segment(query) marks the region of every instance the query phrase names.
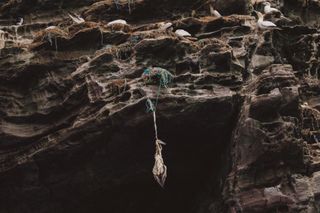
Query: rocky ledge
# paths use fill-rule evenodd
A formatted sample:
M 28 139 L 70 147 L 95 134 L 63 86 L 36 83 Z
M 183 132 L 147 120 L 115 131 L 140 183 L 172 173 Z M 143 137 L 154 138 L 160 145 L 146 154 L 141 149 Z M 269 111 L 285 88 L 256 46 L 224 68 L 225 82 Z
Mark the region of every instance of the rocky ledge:
M 281 16 L 268 17 L 279 27 L 272 30 L 257 30 L 257 11 L 263 11 L 263 1 L 231 0 L 216 0 L 213 5 L 224 16 L 216 18 L 209 13 L 209 2 L 202 0 L 117 0 L 54 1 L 44 0 L 7 0 L 0 4 L 0 213 L 84 213 L 93 212 L 134 213 L 180 212 L 214 213 L 293 212 L 316 213 L 320 211 L 320 31 L 320 9 L 318 0 L 298 1 L 270 1 L 272 6 L 281 9 L 290 20 Z M 168 174 L 164 189 L 160 187 L 152 176 L 155 149 L 153 115 L 146 110 L 146 100 L 155 102 L 159 138 L 167 143 L 162 151 Z M 144 79 L 145 69 L 162 68 L 172 74 L 172 82 L 161 89 L 158 78 Z M 174 33 L 178 28 L 191 33 L 186 37 Z M 114 25 L 107 24 L 116 19 L 124 19 L 128 22 Z

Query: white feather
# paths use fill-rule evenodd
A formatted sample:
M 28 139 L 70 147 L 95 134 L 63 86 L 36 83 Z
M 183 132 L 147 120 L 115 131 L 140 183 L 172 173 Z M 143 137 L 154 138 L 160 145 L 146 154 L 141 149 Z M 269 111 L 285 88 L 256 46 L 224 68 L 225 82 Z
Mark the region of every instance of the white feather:
M 175 31 L 175 33 L 177 36 L 186 37 L 191 37 L 191 34 L 188 32 L 182 29 L 179 29 Z

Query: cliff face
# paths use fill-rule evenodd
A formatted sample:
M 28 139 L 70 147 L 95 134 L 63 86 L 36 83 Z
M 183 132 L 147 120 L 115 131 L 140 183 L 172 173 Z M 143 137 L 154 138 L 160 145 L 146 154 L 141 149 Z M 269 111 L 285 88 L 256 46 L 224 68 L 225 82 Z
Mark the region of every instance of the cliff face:
M 268 17 L 281 29 L 257 31 L 255 15 L 250 15 L 253 9 L 262 11 L 262 4 L 240 0 L 216 1 L 215 6 L 224 16 L 220 18 L 209 16 L 209 5 L 204 1 L 182 0 L 172 1 L 148 0 L 124 1 L 70 0 L 66 1 L 32 0 L 10 0 L 0 4 L 0 167 L 0 213 L 71 213 L 103 212 L 126 213 L 188 212 L 192 213 L 241 212 L 320 212 L 320 70 L 320 36 L 319 32 L 320 8 L 317 0 L 304 2 L 286 1 L 279 4 L 272 2 L 273 7 L 279 6 L 292 21 L 277 17 Z M 152 113 L 145 112 L 147 98 L 158 101 L 156 112 L 159 138 L 167 143 L 163 148 L 163 157 L 168 168 L 168 176 L 164 190 L 157 184 L 152 175 L 154 160 L 154 130 Z M 146 67 L 159 67 L 169 70 L 174 76 L 172 83 L 159 90 L 157 78 L 147 82 L 142 76 Z M 129 25 L 106 26 L 108 22 L 119 18 L 126 19 Z M 177 29 L 184 29 L 191 33 L 193 37 L 183 38 L 173 33 Z M 81 15 L 85 22 L 76 24 L 69 18 L 68 13 Z M 164 22 L 173 23 L 173 31 L 163 29 Z M 19 17 L 25 18 L 22 25 L 15 25 Z

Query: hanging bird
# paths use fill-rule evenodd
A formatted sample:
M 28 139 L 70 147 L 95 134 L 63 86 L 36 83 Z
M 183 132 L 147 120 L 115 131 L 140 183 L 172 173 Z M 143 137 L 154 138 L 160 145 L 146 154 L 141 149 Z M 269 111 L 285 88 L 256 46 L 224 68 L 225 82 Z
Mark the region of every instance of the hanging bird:
M 23 24 L 24 20 L 23 18 L 19 18 L 19 23 L 18 21 L 16 25 L 21 26 Z
M 107 26 L 115 25 L 116 24 L 120 24 L 127 25 L 127 22 L 125 20 L 119 19 L 117 20 L 115 20 L 108 23 Z
M 69 13 L 68 12 L 69 17 L 76 23 L 78 24 L 86 22 L 85 21 L 81 16 L 80 16 L 76 14 L 74 15 L 76 16 L 73 16 Z
M 218 11 L 214 9 L 212 5 L 210 5 L 210 13 L 213 17 L 214 16 L 218 18 L 222 17 L 222 16 Z
M 264 20 L 264 16 L 259 12 L 257 12 L 258 18 L 257 24 L 258 28 L 264 30 L 269 29 L 273 29 L 278 27 L 272 22 L 268 21 L 266 21 Z
M 188 32 L 182 29 L 177 29 L 175 32 L 176 35 L 182 37 L 191 37 L 192 35 Z
M 164 142 L 158 139 L 156 139 L 156 152 L 154 156 L 155 160 L 154 166 L 152 172 L 156 181 L 157 181 L 162 188 L 164 188 L 165 183 L 167 176 L 167 167 L 164 162 L 162 155 L 162 145 L 166 145 Z M 155 119 L 155 112 L 153 112 L 153 115 Z

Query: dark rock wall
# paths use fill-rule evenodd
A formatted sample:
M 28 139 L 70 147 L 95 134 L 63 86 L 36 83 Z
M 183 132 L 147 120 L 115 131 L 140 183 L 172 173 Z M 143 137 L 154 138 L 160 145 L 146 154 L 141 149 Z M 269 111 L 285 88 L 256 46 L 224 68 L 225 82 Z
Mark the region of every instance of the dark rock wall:
M 116 4 L 112 1 L 50 1 L 11 0 L 0 3 L 0 128 L 0 213 L 86 213 L 91 212 L 130 213 L 191 212 L 208 213 L 295 212 L 316 213 L 320 211 L 320 86 L 319 82 L 320 72 L 319 2 L 315 0 L 306 5 L 299 1 L 272 1 L 272 5 L 283 9 L 292 22 L 275 17 L 270 17 L 281 29 L 262 31 L 256 30 L 256 17 L 251 13 L 253 9 L 261 10 L 261 4 L 252 5 L 255 1 L 232 0 L 215 1 L 216 8 L 225 16 L 221 18 L 210 17 L 208 1 L 165 1 L 137 0 L 130 4 L 124 0 Z M 152 175 L 154 159 L 154 132 L 152 115 L 146 112 L 146 100 L 158 98 L 157 115 L 160 139 L 167 143 L 162 154 L 168 169 L 168 178 L 164 190 L 157 184 Z M 158 82 L 153 81 L 146 83 L 141 76 L 146 67 L 157 66 L 169 70 L 174 76 L 173 83 L 158 93 Z M 171 31 L 159 30 L 162 21 L 172 21 L 174 30 L 183 28 L 192 34 L 191 38 L 180 38 Z M 115 29 L 106 25 L 110 20 L 123 17 L 130 23 Z M 68 16 L 68 12 L 81 14 L 86 23 L 75 24 Z M 24 18 L 23 26 L 14 26 L 20 16 Z

